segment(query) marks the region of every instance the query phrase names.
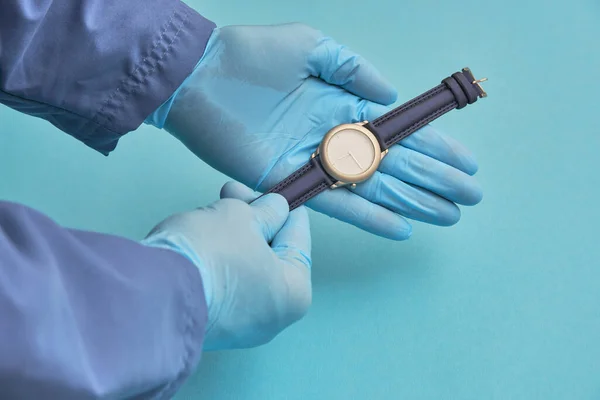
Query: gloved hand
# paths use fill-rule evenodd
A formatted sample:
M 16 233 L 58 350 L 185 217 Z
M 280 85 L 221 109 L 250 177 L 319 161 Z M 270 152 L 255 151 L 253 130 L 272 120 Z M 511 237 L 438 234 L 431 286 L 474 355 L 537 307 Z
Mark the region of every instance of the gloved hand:
M 177 251 L 192 261 L 199 269 L 203 282 L 208 308 L 208 321 L 205 335 L 204 350 L 217 350 L 254 347 L 268 342 L 284 329 L 302 317 L 311 303 L 310 258 L 311 245 L 308 216 L 303 206 L 291 212 L 285 198 L 277 194 L 266 195 L 249 205 L 249 201 L 255 198 L 258 194 L 236 182 L 230 182 L 222 188 L 220 200 L 206 207 L 169 217 L 154 228 L 143 242 L 145 245 L 165 248 Z
M 158 127 L 163 127 L 203 160 L 216 169 L 256 190 L 264 192 L 308 161 L 327 131 L 338 124 L 371 120 L 388 111 L 397 98 L 396 91 L 373 66 L 358 55 L 315 30 L 302 24 L 287 24 L 275 26 L 232 26 L 215 30 L 197 67 L 176 93 L 149 120 Z M 328 190 L 306 203 L 309 207 L 378 235 L 398 240 L 407 239 L 411 233 L 411 226 L 404 217 L 438 225 L 452 225 L 460 219 L 460 211 L 456 204 L 473 205 L 482 200 L 481 188 L 472 176 L 477 170 L 476 162 L 468 150 L 456 141 L 427 126 L 392 148 L 373 177 L 353 190 L 345 189 Z

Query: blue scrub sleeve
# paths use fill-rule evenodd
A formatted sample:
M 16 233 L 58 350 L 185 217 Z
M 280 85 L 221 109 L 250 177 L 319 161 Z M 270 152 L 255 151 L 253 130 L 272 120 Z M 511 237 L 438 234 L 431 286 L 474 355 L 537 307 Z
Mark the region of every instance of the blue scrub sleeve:
M 184 257 L 169 250 L 143 246 L 137 242 L 102 234 L 66 229 L 39 213 L 24 206 L 8 202 L 0 203 L 0 397 L 8 399 L 89 399 L 93 398 L 128 399 L 170 399 L 199 362 L 207 313 L 201 278 L 196 267 Z
M 206 320 L 206 307 L 201 277 L 196 267 L 184 257 L 168 250 L 153 248 L 119 237 L 63 228 L 38 212 L 18 204 L 0 201 L 0 398 L 84 399 L 93 398 L 170 398 L 199 362 Z M 0 102 L 21 112 L 44 119 L 106 156 L 113 150 L 121 136 L 135 129 L 179 87 L 198 62 L 215 25 L 178 0 L 14 0 L 0 4 Z
M 121 136 L 139 127 L 145 119 L 173 94 L 191 72 L 201 57 L 215 25 L 179 0 L 4 0 L 0 6 L 0 102 L 23 113 L 42 118 L 91 147 L 106 155 L 114 149 Z

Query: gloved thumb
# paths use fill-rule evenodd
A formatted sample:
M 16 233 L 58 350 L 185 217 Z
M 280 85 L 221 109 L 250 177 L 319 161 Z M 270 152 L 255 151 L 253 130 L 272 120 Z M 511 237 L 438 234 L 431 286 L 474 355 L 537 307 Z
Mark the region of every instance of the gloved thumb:
M 289 206 L 286 199 L 281 195 L 272 193 L 259 197 L 260 193 L 254 191 L 239 182 L 232 181 L 227 183 L 221 188 L 220 198 L 235 198 L 250 203 L 254 211 L 255 218 L 263 234 L 266 241 L 270 243 L 284 225 L 289 215 Z
M 250 204 L 254 210 L 256 219 L 263 233 L 265 240 L 270 243 L 284 225 L 289 215 L 289 206 L 286 199 L 281 195 L 274 193 L 270 193 L 259 198 Z
M 236 181 L 229 181 L 221 188 L 220 195 L 220 199 L 229 198 L 233 198 L 241 200 L 245 202 L 249 203 L 260 196 L 260 193 L 254 191 L 248 187 Z
M 397 99 L 398 95 L 397 91 L 372 64 L 359 55 L 330 38 L 326 37 L 321 39 L 309 58 L 309 68 L 313 76 L 323 79 L 327 83 L 339 86 L 361 98 L 374 102 L 386 105 L 392 105 Z

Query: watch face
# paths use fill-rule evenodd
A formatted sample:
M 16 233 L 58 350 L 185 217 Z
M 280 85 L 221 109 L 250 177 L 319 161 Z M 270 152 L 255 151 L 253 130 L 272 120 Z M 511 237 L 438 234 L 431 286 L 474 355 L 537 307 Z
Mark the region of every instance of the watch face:
M 324 141 L 324 145 L 321 150 L 321 155 L 324 167 L 328 170 L 329 173 L 341 181 L 351 183 L 357 182 L 365 179 L 372 174 L 377 167 L 381 157 L 381 153 L 378 143 L 372 134 L 367 130 L 361 126 L 355 125 L 344 125 L 330 132 Z

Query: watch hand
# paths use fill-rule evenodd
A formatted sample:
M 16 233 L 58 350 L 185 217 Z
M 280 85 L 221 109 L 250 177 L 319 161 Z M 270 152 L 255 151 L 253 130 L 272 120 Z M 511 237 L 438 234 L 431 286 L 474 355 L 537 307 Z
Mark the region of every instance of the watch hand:
M 339 158 L 338 158 L 330 164 L 332 164 L 332 166 L 334 166 L 336 165 L 336 162 L 349 156 L 351 154 L 348 154 L 343 156 Z
M 354 160 L 361 169 L 363 169 L 362 165 L 359 162 L 352 154 L 350 151 L 349 154 Z

